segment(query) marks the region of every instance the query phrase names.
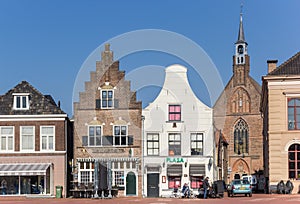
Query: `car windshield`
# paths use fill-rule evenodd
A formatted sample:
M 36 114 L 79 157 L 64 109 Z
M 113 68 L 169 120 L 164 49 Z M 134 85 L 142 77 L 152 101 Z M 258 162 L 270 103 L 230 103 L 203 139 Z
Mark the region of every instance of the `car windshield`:
M 234 185 L 241 184 L 241 181 L 240 180 L 237 180 L 233 181 L 233 183 Z
M 244 180 L 243 179 L 242 184 L 249 184 L 249 181 L 248 180 Z
M 233 183 L 234 185 L 243 184 L 249 184 L 249 181 L 247 180 L 234 180 Z

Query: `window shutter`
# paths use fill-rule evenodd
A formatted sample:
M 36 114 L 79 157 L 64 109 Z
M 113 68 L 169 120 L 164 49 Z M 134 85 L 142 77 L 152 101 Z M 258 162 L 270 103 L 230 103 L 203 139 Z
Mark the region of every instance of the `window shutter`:
M 101 107 L 101 100 L 100 99 L 96 99 L 96 109 L 100 109 Z
M 134 140 L 132 135 L 129 135 L 128 138 L 128 145 L 133 145 Z
M 114 108 L 119 108 L 119 100 L 118 99 L 114 99 Z
M 82 146 L 88 146 L 88 136 L 82 136 Z
M 102 138 L 103 146 L 112 146 L 113 144 L 113 136 L 103 136 Z

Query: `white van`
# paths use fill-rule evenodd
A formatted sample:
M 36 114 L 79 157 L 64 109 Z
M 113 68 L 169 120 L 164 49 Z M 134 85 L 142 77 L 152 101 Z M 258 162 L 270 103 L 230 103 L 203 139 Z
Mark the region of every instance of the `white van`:
M 244 180 L 248 180 L 252 187 L 252 192 L 253 192 L 257 191 L 257 179 L 255 175 L 244 175 L 246 176 L 242 176 L 243 181 Z

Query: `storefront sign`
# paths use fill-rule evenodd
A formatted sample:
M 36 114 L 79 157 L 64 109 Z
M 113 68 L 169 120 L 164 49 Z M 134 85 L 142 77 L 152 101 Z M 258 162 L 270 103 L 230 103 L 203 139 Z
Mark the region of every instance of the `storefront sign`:
M 184 158 L 173 158 L 167 157 L 166 160 L 166 162 L 171 163 L 184 163 L 185 162 Z

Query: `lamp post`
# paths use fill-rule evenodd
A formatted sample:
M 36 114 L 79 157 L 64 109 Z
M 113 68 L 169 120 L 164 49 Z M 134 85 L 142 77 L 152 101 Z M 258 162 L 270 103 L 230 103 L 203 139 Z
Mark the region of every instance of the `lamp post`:
M 141 117 L 142 121 L 142 162 L 141 166 L 142 164 L 141 168 L 142 167 L 141 169 L 142 173 L 141 171 L 142 179 L 142 195 L 143 199 L 145 197 L 144 188 L 144 124 L 145 116 L 142 115 Z

